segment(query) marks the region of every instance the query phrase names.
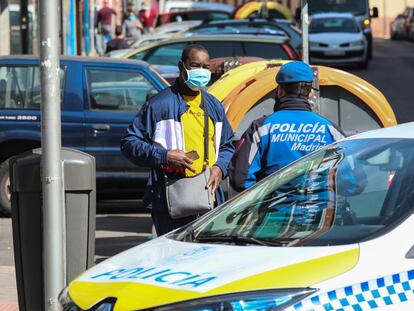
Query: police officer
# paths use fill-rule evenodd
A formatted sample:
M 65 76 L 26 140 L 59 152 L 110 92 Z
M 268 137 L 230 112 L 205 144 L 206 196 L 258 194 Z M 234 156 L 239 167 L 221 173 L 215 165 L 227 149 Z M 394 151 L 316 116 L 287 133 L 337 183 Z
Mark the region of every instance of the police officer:
M 343 133 L 331 122 L 316 113 L 312 112 L 309 100 L 312 91 L 313 71 L 309 65 L 300 61 L 294 61 L 286 64 L 281 67 L 276 77 L 277 82 L 275 112 L 269 116 L 265 116 L 253 122 L 243 135 L 237 147 L 229 168 L 230 183 L 235 190 L 240 191 L 248 188 L 267 176 L 297 159 L 324 146 L 344 137 Z

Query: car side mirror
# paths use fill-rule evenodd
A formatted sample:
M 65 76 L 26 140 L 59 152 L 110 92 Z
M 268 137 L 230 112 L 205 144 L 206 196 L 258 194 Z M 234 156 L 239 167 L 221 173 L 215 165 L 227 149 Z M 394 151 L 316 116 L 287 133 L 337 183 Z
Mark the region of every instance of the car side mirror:
M 372 12 L 371 18 L 372 17 L 373 18 L 377 18 L 379 16 L 379 12 L 377 7 L 373 7 Z
M 407 253 L 405 257 L 407 259 L 414 259 L 414 247 L 413 245 Z

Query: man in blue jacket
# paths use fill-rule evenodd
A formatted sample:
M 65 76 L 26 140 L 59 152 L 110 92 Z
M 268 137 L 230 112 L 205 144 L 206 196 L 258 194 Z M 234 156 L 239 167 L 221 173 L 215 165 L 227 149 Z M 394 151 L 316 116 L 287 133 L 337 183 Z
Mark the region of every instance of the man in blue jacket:
M 276 77 L 277 86 L 276 95 L 275 112 L 269 116 L 263 117 L 253 122 L 243 135 L 237 147 L 229 168 L 230 183 L 235 190 L 240 191 L 248 188 L 267 176 L 297 159 L 324 146 L 344 137 L 341 131 L 329 121 L 316 113 L 312 112 L 309 100 L 311 96 L 313 77 L 313 72 L 310 66 L 300 61 L 294 61 L 286 64 L 281 67 Z
M 216 205 L 222 203 L 224 199 L 222 190 L 219 185 L 223 177 L 227 176 L 227 168 L 234 151 L 232 143 L 233 132 L 225 114 L 224 108 L 218 100 L 203 89 L 208 83 L 210 79 L 209 64 L 210 60 L 208 51 L 202 45 L 189 45 L 183 50 L 181 59 L 178 64 L 180 74 L 174 85 L 162 91 L 147 102 L 138 113 L 132 124 L 128 127 L 126 136 L 121 140 L 121 149 L 124 155 L 135 164 L 152 168 L 144 196 L 144 206 L 152 209 L 152 217 L 157 234 L 161 235 L 195 220 L 196 216 L 192 216 L 173 220 L 169 215 L 165 193 L 165 185 L 164 174 L 170 174 L 182 176 L 193 176 L 203 171 L 204 139 L 204 104 L 206 104 L 209 118 L 208 153 L 210 172 L 210 178 L 206 186 L 211 186 L 215 195 Z

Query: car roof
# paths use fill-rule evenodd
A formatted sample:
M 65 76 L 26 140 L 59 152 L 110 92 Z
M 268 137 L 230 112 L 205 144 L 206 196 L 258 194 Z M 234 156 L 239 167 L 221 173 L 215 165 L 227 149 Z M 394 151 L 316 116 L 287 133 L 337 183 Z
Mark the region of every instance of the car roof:
M 414 122 L 410 122 L 394 126 L 375 130 L 369 131 L 359 134 L 348 137 L 346 140 L 361 139 L 370 139 L 393 138 L 414 139 Z
M 213 35 L 189 34 L 178 34 L 172 38 L 147 44 L 147 45 L 138 48 L 133 51 L 135 53 L 149 49 L 157 46 L 161 46 L 176 43 L 196 41 L 222 41 L 226 42 L 231 41 L 240 42 L 238 41 L 247 42 L 255 42 L 270 43 L 281 44 L 289 42 L 289 37 L 285 37 L 270 35 L 259 35 L 261 36 L 253 35 L 241 34 L 233 35 L 235 34 L 226 35 L 228 34 L 223 34 L 219 36 Z
M 194 13 L 211 13 L 209 12 L 215 13 L 217 12 L 226 14 L 231 15 L 232 13 L 225 10 L 217 9 L 210 9 L 196 8 L 192 8 L 184 11 L 176 11 L 161 13 L 160 16 L 172 16 L 189 14 Z
M 180 10 L 184 9 L 188 10 L 189 9 L 197 8 L 204 9 L 217 9 L 224 10 L 231 13 L 234 11 L 234 7 L 228 4 L 211 2 L 198 2 L 186 1 L 188 0 L 182 1 L 170 0 L 165 2 L 164 6 L 167 11 L 175 12 L 176 9 Z
M 310 17 L 315 19 L 318 18 L 354 18 L 354 15 L 351 13 L 342 13 L 333 12 L 329 13 L 320 13 L 314 14 Z
M 256 23 L 261 23 L 278 24 L 279 20 L 270 19 L 258 18 L 248 18 L 244 19 L 239 19 L 219 20 L 214 20 L 203 22 L 202 26 L 203 25 L 218 25 L 225 24 L 223 25 L 230 24 L 237 24 Z
M 74 56 L 60 56 L 60 60 L 63 61 L 90 63 L 103 64 L 101 63 L 114 64 L 137 65 L 143 66 L 143 67 L 147 68 L 150 66 L 147 62 L 138 60 L 126 59 L 119 58 L 99 57 Z M 6 60 L 7 61 L 23 61 L 27 60 L 34 61 L 40 61 L 40 57 L 37 55 L 9 55 L 7 56 L 0 56 L 0 61 Z

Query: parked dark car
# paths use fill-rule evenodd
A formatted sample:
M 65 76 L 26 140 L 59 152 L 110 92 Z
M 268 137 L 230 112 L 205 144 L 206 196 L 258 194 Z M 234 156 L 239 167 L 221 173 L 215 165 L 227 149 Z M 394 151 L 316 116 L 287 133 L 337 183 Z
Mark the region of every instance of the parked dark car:
M 187 21 L 191 20 L 196 21 L 223 20 L 230 19 L 232 15 L 232 13 L 226 11 L 216 10 L 190 10 L 186 11 L 181 11 L 165 13 L 158 15 L 157 26 L 173 22 Z
M 410 36 L 410 32 L 411 24 L 413 24 L 414 20 L 414 8 L 407 7 L 402 14 L 397 15 L 397 16 L 391 23 L 391 39 L 395 40 L 400 39 L 408 39 Z
M 233 33 L 244 34 L 273 35 L 280 35 L 281 31 L 290 38 L 291 45 L 300 53 L 302 49 L 302 37 L 301 32 L 293 21 L 285 19 L 268 19 L 252 18 L 250 19 L 226 20 L 205 22 L 197 26 L 190 28 L 186 33 L 199 34 L 229 34 Z
M 126 128 L 148 97 L 167 87 L 168 83 L 145 62 L 120 59 L 72 57 L 62 57 L 60 69 L 62 101 L 61 105 L 62 145 L 89 153 L 96 158 L 97 193 L 99 198 L 137 198 L 140 190 L 143 190 L 147 179 L 147 171 L 132 164 L 122 156 L 119 146 L 121 137 L 124 135 Z M 39 58 L 34 56 L 8 56 L 0 58 L 0 209 L 4 214 L 10 214 L 9 159 L 13 156 L 28 150 L 40 147 L 40 109 L 41 105 L 40 86 L 40 65 Z
M 161 73 L 165 72 L 169 75 L 164 77 L 172 81 L 174 72 L 178 75 L 178 70 L 177 65 L 183 49 L 190 44 L 201 44 L 208 50 L 211 58 L 250 57 L 257 57 L 265 59 L 298 60 L 299 57 L 296 51 L 290 44 L 288 36 L 270 36 L 242 35 L 227 35 L 178 35 L 173 38 L 146 45 L 131 52 L 123 57 L 139 60 L 143 60 L 153 65 Z

